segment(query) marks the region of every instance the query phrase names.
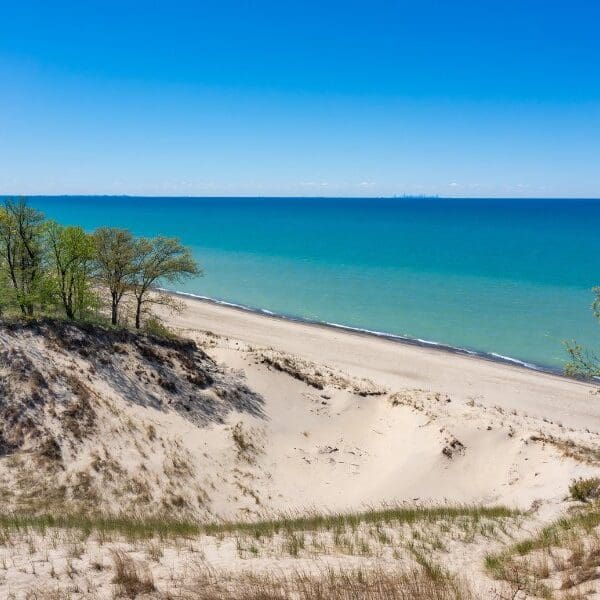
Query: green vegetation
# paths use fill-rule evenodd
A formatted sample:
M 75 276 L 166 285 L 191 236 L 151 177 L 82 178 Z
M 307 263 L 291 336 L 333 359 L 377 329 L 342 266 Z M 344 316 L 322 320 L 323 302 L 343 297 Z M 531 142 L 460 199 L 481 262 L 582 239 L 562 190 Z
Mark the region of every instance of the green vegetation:
M 584 582 L 597 578 L 597 568 L 600 564 L 600 537 L 596 529 L 600 526 L 600 503 L 595 499 L 568 515 L 558 519 L 532 536 L 512 545 L 501 552 L 488 555 L 485 560 L 485 567 L 489 574 L 497 579 L 506 581 L 513 586 L 514 592 L 523 591 L 537 597 L 554 598 L 552 580 L 553 575 L 560 575 L 560 586 L 562 591 Z M 570 487 L 571 495 L 587 501 L 597 493 L 598 481 L 595 477 L 589 480 L 575 480 Z
M 35 304 L 45 304 L 46 298 L 44 262 L 44 219 L 42 214 L 26 205 L 24 201 L 6 201 L 0 213 L 0 253 L 2 264 L 3 277 L 2 282 L 9 287 L 1 293 L 4 307 L 15 304 L 24 316 L 33 316 Z
M 101 317 L 105 305 L 109 309 L 111 323 L 116 326 L 124 320 L 120 313 L 123 299 L 129 294 L 135 300 L 135 327 L 140 329 L 145 308 L 153 304 L 161 304 L 175 309 L 180 306 L 172 297 L 159 293 L 157 287 L 164 283 L 172 283 L 201 273 L 190 251 L 176 239 L 162 237 L 150 238 L 137 238 L 127 230 L 102 226 L 91 234 L 76 226 L 64 226 L 46 219 L 42 213 L 31 207 L 23 200 L 7 200 L 0 208 L 0 315 L 20 314 L 24 317 L 60 314 L 71 320 L 84 320 Z M 156 330 L 156 317 L 150 315 L 148 320 Z
M 202 530 L 209 535 L 224 533 L 244 533 L 254 537 L 271 536 L 281 532 L 305 532 L 322 530 L 355 529 L 361 524 L 411 524 L 421 522 L 436 522 L 468 519 L 476 522 L 485 519 L 498 519 L 518 516 L 520 512 L 501 506 L 486 507 L 467 505 L 450 505 L 437 507 L 413 507 L 393 506 L 380 509 L 349 513 L 318 514 L 303 516 L 284 516 L 278 519 L 249 522 L 229 522 L 205 525 Z
M 115 516 L 0 514 L 0 545 L 28 544 L 33 549 L 42 537 L 55 547 L 59 540 L 68 540 L 70 555 L 79 558 L 86 552 L 100 571 L 111 568 L 99 555 L 98 547 L 106 547 L 112 559 L 112 576 L 110 581 L 119 597 L 134 597 L 154 593 L 159 597 L 175 597 L 163 590 L 164 580 L 154 580 L 152 568 L 139 558 L 140 548 L 145 548 L 145 554 L 158 564 L 167 549 L 176 548 L 178 555 L 190 555 L 192 562 L 184 567 L 185 575 L 170 575 L 170 582 L 176 581 L 177 598 L 195 600 L 199 598 L 262 599 L 282 600 L 292 598 L 323 600 L 356 598 L 379 600 L 472 600 L 476 598 L 466 582 L 436 562 L 438 552 L 446 552 L 438 537 L 445 534 L 469 543 L 471 530 L 487 538 L 491 526 L 498 525 L 498 536 L 508 524 L 505 519 L 520 519 L 521 513 L 501 506 L 491 507 L 454 505 L 422 507 L 394 506 L 351 513 L 292 515 L 255 522 L 222 522 L 206 524 L 170 520 L 166 517 L 142 518 Z M 198 537 L 203 535 L 212 536 L 217 547 L 225 540 L 234 541 L 239 558 L 269 557 L 273 559 L 286 557 L 302 559 L 308 556 L 352 556 L 365 558 L 365 562 L 353 564 L 349 567 L 321 564 L 316 570 L 290 567 L 284 572 L 276 570 L 257 576 L 250 571 L 232 572 L 218 571 L 204 563 L 202 549 L 208 542 Z M 393 563 L 373 561 L 384 552 L 399 562 Z
M 565 366 L 565 374 L 574 377 L 585 379 L 591 379 L 600 377 L 600 357 L 592 351 L 584 348 L 574 340 L 565 344 L 570 359 Z M 595 317 L 600 321 L 600 287 L 596 287 L 592 290 L 595 297 L 592 306 L 592 310 Z
M 600 496 L 600 478 L 596 477 L 592 477 L 590 478 L 579 478 L 573 481 L 569 487 L 570 494 L 573 499 L 583 502 L 587 502 Z
M 93 237 L 97 266 L 97 275 L 100 282 L 107 288 L 110 295 L 111 309 L 111 323 L 116 326 L 118 322 L 118 309 L 121 301 L 128 289 L 130 280 L 133 274 L 135 257 L 135 243 L 133 235 L 127 230 L 108 227 L 102 227 L 94 232 Z
M 66 514 L 59 515 L 43 514 L 36 515 L 26 514 L 0 514 L 0 531 L 24 531 L 31 530 L 43 534 L 50 529 L 79 530 L 86 538 L 93 533 L 100 534 L 115 534 L 120 535 L 129 540 L 142 539 L 147 539 L 155 537 L 164 538 L 187 537 L 198 535 L 201 531 L 199 525 L 191 522 L 176 521 L 160 518 L 139 518 L 124 516 L 91 516 L 80 514 Z
M 53 274 L 54 291 L 60 299 L 67 318 L 71 319 L 82 318 L 98 306 L 92 285 L 95 255 L 93 242 L 90 236 L 86 234 L 82 228 L 74 226 L 64 227 L 54 222 L 48 222 L 46 236 L 49 252 L 50 273 Z
M 519 516 L 521 512 L 501 506 L 488 507 L 465 505 L 434 507 L 392 507 L 353 513 L 318 514 L 303 516 L 283 516 L 279 518 L 254 522 L 220 522 L 203 524 L 187 521 L 174 521 L 167 518 L 139 518 L 124 516 L 112 516 L 73 514 L 52 515 L 48 514 L 0 514 L 0 530 L 31 530 L 43 532 L 50 528 L 81 530 L 87 536 L 94 532 L 119 534 L 128 539 L 187 537 L 199 535 L 245 534 L 256 538 L 272 536 L 281 532 L 305 532 L 346 528 L 355 529 L 361 524 L 412 524 L 422 522 L 431 523 L 465 519 L 478 522 L 484 519 L 513 518 Z
M 135 320 L 135 326 L 139 329 L 143 305 L 148 304 L 165 304 L 172 306 L 170 297 L 162 295 L 149 295 L 148 291 L 154 289 L 158 281 L 171 283 L 175 283 L 185 277 L 197 275 L 201 273 L 190 251 L 180 244 L 177 239 L 160 237 L 152 239 L 141 239 L 136 242 L 134 253 L 134 267 L 131 277 L 131 288 L 136 301 Z

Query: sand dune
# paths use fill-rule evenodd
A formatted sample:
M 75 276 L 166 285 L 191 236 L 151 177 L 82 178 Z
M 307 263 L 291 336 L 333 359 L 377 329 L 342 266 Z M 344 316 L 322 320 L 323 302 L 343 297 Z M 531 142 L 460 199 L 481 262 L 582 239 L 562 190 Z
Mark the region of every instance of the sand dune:
M 416 499 L 515 503 L 523 507 L 538 499 L 558 503 L 565 494 L 565 484 L 573 477 L 586 474 L 595 467 L 561 458 L 560 444 L 542 443 L 542 439 L 568 440 L 584 447 L 596 447 L 599 442 L 600 407 L 595 386 L 518 367 L 319 326 L 271 318 L 202 301 L 186 300 L 186 310 L 172 322 L 186 334 L 196 338 L 203 329 L 216 333 L 211 352 L 216 359 L 244 373 L 248 385 L 265 397 L 266 422 L 254 421 L 253 426 L 262 427 L 270 449 L 260 462 L 280 500 L 272 503 L 278 507 L 310 505 L 345 508 L 384 501 Z M 321 371 L 326 384 L 322 391 L 262 361 L 265 352 L 288 358 L 301 374 Z M 306 489 L 303 481 L 320 481 L 320 485 Z
M 248 597 L 249 573 L 293 578 L 267 584 L 282 591 L 273 598 L 294 597 L 299 571 L 321 577 L 319 569 L 366 569 L 357 584 L 418 568 L 416 587 L 440 586 L 444 589 L 414 598 L 533 598 L 542 578 L 558 589 L 567 583 L 579 593 L 590 579 L 596 554 L 593 537 L 568 559 L 555 560 L 547 575 L 538 575 L 538 559 L 524 566 L 524 583 L 509 575 L 500 558 L 484 569 L 485 554 L 502 551 L 577 506 L 568 496 L 571 481 L 598 475 L 600 466 L 599 397 L 594 386 L 522 368 L 322 327 L 269 318 L 205 302 L 186 300 L 186 311 L 170 320 L 170 326 L 194 342 L 163 340 L 133 333 L 52 322 L 2 327 L 0 340 L 3 431 L 0 470 L 2 514 L 63 514 L 70 524 L 81 513 L 160 519 L 140 541 L 123 525 L 96 535 L 92 524 L 77 542 L 68 530 L 15 525 L 6 517 L 0 547 L 0 595 L 22 598 L 47 597 L 107 598 L 146 591 L 156 598 Z M 376 515 L 362 518 L 264 526 L 259 522 L 287 515 L 358 513 Z M 124 560 L 143 579 L 132 592 L 116 581 Z M 488 506 L 489 517 L 465 507 L 459 515 L 438 514 L 436 506 Z M 400 508 L 417 506 L 434 512 L 408 521 Z M 172 519 L 188 522 L 186 533 L 164 535 Z M 468 591 L 454 594 L 458 574 L 466 576 Z M 441 580 L 433 578 L 430 563 L 449 570 Z M 256 531 L 227 524 L 232 521 L 257 522 Z M 367 512 L 387 506 L 395 507 L 391 514 Z M 198 588 L 221 591 L 202 596 Z M 66 595 L 48 596 L 53 588 Z

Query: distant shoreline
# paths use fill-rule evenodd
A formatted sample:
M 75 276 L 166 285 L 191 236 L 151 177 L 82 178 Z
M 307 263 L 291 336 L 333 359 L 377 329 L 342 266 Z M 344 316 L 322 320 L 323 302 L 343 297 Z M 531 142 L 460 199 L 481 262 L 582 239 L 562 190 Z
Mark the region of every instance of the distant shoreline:
M 392 200 L 412 199 L 419 200 L 506 200 L 513 200 L 520 201 L 529 200 L 534 201 L 538 200 L 579 201 L 600 201 L 600 197 L 582 196 L 467 196 L 461 195 L 453 196 L 401 194 L 377 196 L 348 196 L 296 195 L 197 195 L 121 194 L 92 194 L 88 193 L 80 194 L 20 194 L 0 193 L 0 199 L 9 198 L 48 199 L 71 198 L 75 199 L 88 198 L 97 198 L 162 199 L 260 199 L 292 199 L 361 200 L 369 199 Z
M 231 309 L 273 319 L 319 327 L 331 330 L 350 333 L 416 347 L 437 350 L 444 353 L 480 359 L 495 363 L 516 367 L 530 371 L 548 374 L 568 379 L 573 379 L 566 376 L 561 369 L 545 365 L 540 365 L 501 355 L 491 352 L 478 351 L 422 339 L 384 332 L 376 331 L 329 322 L 295 316 L 217 299 L 206 296 L 175 290 L 158 288 L 162 291 L 174 296 Z

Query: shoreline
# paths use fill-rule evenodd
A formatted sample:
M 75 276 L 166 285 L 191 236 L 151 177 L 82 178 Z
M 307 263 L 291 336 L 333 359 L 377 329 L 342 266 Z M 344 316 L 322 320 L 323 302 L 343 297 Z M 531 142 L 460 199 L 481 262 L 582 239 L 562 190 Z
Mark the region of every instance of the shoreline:
M 263 309 L 182 291 L 158 288 L 162 292 L 178 297 L 215 306 L 223 307 L 242 312 L 277 320 L 322 328 L 335 331 L 344 332 L 387 341 L 418 348 L 424 348 L 439 351 L 450 355 L 474 358 L 489 362 L 555 376 L 574 381 L 578 380 L 567 376 L 557 367 L 536 364 L 491 352 L 487 352 L 474 350 L 428 340 L 340 324 L 273 312 L 267 309 Z
M 566 377 L 560 373 L 547 372 L 526 367 L 504 360 L 444 349 L 438 346 L 404 342 L 400 340 L 318 323 L 314 324 L 187 295 L 177 294 L 178 299 L 186 305 L 184 312 L 170 316 L 163 314 L 170 325 L 195 340 L 207 331 L 224 340 L 223 346 L 233 350 L 217 352 L 216 359 L 230 367 L 247 372 L 248 365 L 235 350 L 245 348 L 251 353 L 274 352 L 317 369 L 321 366 L 332 369 L 354 380 L 371 382 L 381 389 L 393 391 L 424 390 L 445 395 L 465 403 L 483 403 L 488 410 L 502 409 L 505 414 L 524 411 L 531 417 L 548 418 L 567 427 L 581 427 L 600 422 L 600 408 L 594 400 L 599 394 L 598 385 Z M 281 394 L 290 393 L 287 383 Z

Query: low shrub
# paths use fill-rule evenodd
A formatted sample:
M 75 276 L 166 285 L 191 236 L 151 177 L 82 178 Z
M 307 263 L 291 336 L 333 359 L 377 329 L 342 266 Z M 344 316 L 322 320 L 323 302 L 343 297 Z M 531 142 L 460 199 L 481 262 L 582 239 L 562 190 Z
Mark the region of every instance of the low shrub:
M 162 321 L 155 317 L 150 317 L 145 320 L 144 326 L 144 330 L 149 334 L 160 338 L 171 339 L 177 339 L 178 337 L 177 333 L 165 325 Z
M 600 496 L 600 477 L 592 477 L 590 478 L 580 478 L 573 480 L 569 487 L 569 491 L 572 498 L 579 501 L 587 502 Z
M 142 594 L 147 594 L 156 590 L 152 576 L 146 564 L 145 566 L 137 563 L 123 551 L 112 551 L 115 574 L 112 581 L 118 586 L 120 595 L 133 599 Z

